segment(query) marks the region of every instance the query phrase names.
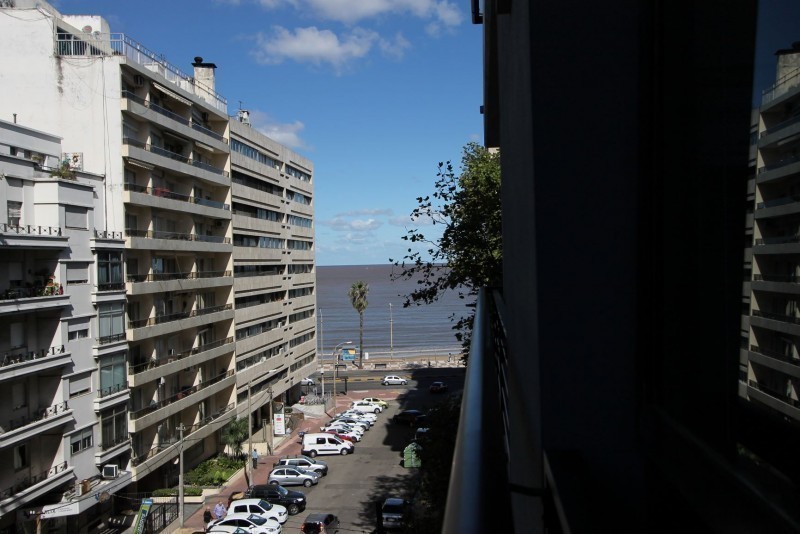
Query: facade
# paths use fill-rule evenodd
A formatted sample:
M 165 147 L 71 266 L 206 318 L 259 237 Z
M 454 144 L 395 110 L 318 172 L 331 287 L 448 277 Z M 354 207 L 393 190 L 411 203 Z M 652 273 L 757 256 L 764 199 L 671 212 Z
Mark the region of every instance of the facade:
M 753 234 L 750 332 L 749 342 L 741 357 L 746 366 L 746 375 L 741 382 L 742 394 L 752 401 L 796 422 L 800 422 L 800 300 L 800 248 L 798 234 L 800 227 L 800 203 L 800 143 L 797 138 L 800 129 L 800 44 L 794 48 L 777 52 L 776 83 L 765 91 L 759 111 Z
M 124 334 L 114 334 L 113 323 L 121 324 L 125 303 L 125 289 L 122 277 L 123 234 L 105 229 L 104 176 L 81 171 L 80 154 L 63 154 L 60 137 L 0 120 L 0 215 L 0 386 L 0 530 L 5 531 L 32 512 L 54 517 L 83 514 L 86 519 L 100 516 L 109 507 L 90 495 L 113 494 L 131 482 L 126 414 L 129 397 L 125 363 L 128 345 Z M 106 465 L 113 465 L 114 477 L 98 476 Z
M 129 37 L 114 33 L 100 16 L 64 16 L 45 3 L 21 0 L 1 8 L 0 41 L 12 53 L 0 55 L 6 98 L 0 99 L 0 117 L 13 117 L 28 128 L 7 126 L 11 140 L 0 156 L 24 170 L 12 170 L 13 181 L 0 182 L 7 191 L 0 248 L 15 247 L 0 267 L 6 276 L 0 284 L 0 293 L 17 299 L 26 285 L 63 288 L 63 294 L 35 295 L 36 307 L 0 300 L 0 352 L 16 362 L 18 353 L 53 351 L 52 366 L 14 364 L 2 378 L 10 382 L 8 406 L 23 406 L 13 400 L 39 392 L 23 412 L 4 414 L 10 421 L 51 408 L 53 430 L 40 437 L 26 432 L 0 446 L 9 461 L 31 457 L 19 471 L 0 476 L 0 488 L 13 488 L 43 479 L 39 472 L 58 474 L 34 495 L 39 501 L 8 495 L 0 503 L 15 515 L 0 509 L 0 530 L 45 513 L 46 504 L 57 504 L 61 511 L 51 529 L 91 528 L 106 510 L 104 506 L 88 512 L 65 503 L 83 500 L 75 493 L 76 481 L 87 491 L 106 479 L 126 493 L 146 492 L 177 483 L 180 442 L 183 437 L 185 469 L 223 450 L 221 429 L 236 417 L 252 413 L 256 429 L 285 401 L 297 395 L 296 383 L 315 366 L 315 290 L 311 162 L 228 116 L 226 100 L 215 91 L 215 65 L 194 57 L 191 76 Z M 80 167 L 77 181 L 50 178 L 47 169 L 60 163 L 63 154 Z M 16 129 L 28 131 L 25 143 L 15 141 Z M 19 227 L 36 234 L 21 239 Z M 29 72 L 37 72 L 36 84 L 29 83 Z
M 246 111 L 240 110 L 238 117 L 230 121 L 232 189 L 236 342 L 236 372 L 239 412 L 244 414 L 249 403 L 253 414 L 252 429 L 271 426 L 273 411 L 269 404 L 294 386 L 307 375 L 316 358 L 315 316 L 316 302 L 313 215 L 313 167 L 311 162 L 263 135 L 249 125 Z

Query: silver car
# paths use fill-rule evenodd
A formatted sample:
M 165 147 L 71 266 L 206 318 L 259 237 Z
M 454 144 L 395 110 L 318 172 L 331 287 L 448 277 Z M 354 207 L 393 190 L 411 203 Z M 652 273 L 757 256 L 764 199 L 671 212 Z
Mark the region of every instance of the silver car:
M 317 484 L 321 475 L 312 471 L 307 471 L 302 468 L 294 466 L 278 466 L 271 471 L 267 483 L 272 484 L 285 486 L 292 485 L 301 485 L 308 487 Z

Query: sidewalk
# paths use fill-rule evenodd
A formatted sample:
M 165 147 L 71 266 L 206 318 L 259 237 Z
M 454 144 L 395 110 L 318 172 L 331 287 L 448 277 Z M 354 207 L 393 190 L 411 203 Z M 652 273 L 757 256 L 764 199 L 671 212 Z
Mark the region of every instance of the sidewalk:
M 281 442 L 275 445 L 272 456 L 263 454 L 259 457 L 259 463 L 254 475 L 254 484 L 265 484 L 272 468 L 279 458 L 283 456 L 300 454 L 301 447 L 299 432 L 311 432 L 318 431 L 320 426 L 331 418 L 332 414 L 344 410 L 355 400 L 370 396 L 378 397 L 388 400 L 395 399 L 394 392 L 383 390 L 357 391 L 346 394 L 339 394 L 336 400 L 336 409 L 331 409 L 326 413 L 322 413 L 318 416 L 311 416 L 307 414 L 297 428 L 292 429 L 291 435 L 283 437 Z M 229 495 L 248 489 L 244 469 L 230 480 L 226 486 L 221 487 L 218 494 L 207 497 L 204 504 L 185 505 L 184 509 L 185 515 L 184 527 L 180 528 L 177 521 L 168 526 L 164 532 L 182 534 L 202 533 L 206 529 L 202 518 L 205 505 L 213 509 L 216 503 L 221 501 L 227 506 Z M 266 446 L 260 446 L 259 452 L 266 451 Z

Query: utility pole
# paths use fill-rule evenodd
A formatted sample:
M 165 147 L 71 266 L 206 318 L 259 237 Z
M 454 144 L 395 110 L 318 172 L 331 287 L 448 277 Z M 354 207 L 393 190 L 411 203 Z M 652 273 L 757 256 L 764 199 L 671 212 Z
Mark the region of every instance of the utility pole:
M 269 384 L 267 389 L 269 397 L 269 423 L 270 429 L 268 445 L 268 451 L 270 455 L 272 455 L 273 447 L 274 435 L 273 420 L 274 422 L 273 407 L 273 391 L 272 386 L 273 385 Z
M 248 381 L 247 411 L 248 431 L 248 453 L 246 461 L 246 465 L 249 466 L 250 476 L 250 484 L 254 484 L 254 472 L 252 462 L 252 428 L 251 405 L 251 389 L 252 381 Z
M 389 303 L 390 319 L 390 357 L 393 358 L 393 322 L 392 307 L 392 303 Z
M 184 525 L 184 434 L 185 428 L 182 422 L 178 428 L 180 441 L 179 448 L 179 473 L 178 492 L 179 524 L 182 529 Z
M 334 405 L 333 404 L 334 411 L 334 415 L 336 412 L 336 400 L 337 402 L 336 380 L 338 372 L 338 363 L 339 355 L 343 346 L 352 344 L 352 341 L 347 341 L 339 344 L 334 348 L 334 354 L 333 352 L 334 359 L 333 382 L 333 389 Z

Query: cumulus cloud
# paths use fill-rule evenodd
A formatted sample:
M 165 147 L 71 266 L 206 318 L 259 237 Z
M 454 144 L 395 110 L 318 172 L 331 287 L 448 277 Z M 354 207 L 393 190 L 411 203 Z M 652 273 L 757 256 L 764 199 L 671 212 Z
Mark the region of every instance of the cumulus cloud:
M 433 19 L 443 26 L 452 27 L 459 25 L 463 20 L 463 16 L 455 4 L 447 0 L 361 0 L 354 2 L 350 0 L 303 0 L 305 7 L 319 17 L 348 24 L 354 24 L 366 19 L 374 18 L 390 14 L 407 14 L 424 19 Z
M 335 215 L 337 217 L 360 216 L 365 215 L 385 215 L 389 216 L 393 214 L 393 210 L 389 208 L 374 208 L 370 209 L 369 208 L 365 209 L 353 210 Z
M 381 38 L 379 42 L 380 49 L 385 56 L 400 60 L 404 55 L 406 50 L 412 45 L 399 31 L 392 40 Z
M 322 221 L 322 224 L 331 228 L 336 231 L 359 232 L 370 232 L 380 227 L 383 224 L 375 219 L 357 219 L 349 220 L 343 217 L 338 216 L 328 221 Z
M 296 28 L 293 32 L 277 25 L 271 35 L 257 34 L 257 47 L 254 54 L 258 62 L 264 64 L 279 64 L 288 59 L 317 65 L 328 63 L 338 71 L 342 71 L 350 60 L 365 57 L 379 38 L 378 33 L 360 28 L 352 29 L 349 34 L 338 36 L 330 30 L 321 30 L 316 27 Z
M 260 111 L 256 110 L 250 112 L 250 119 L 255 129 L 277 142 L 283 145 L 296 150 L 309 150 L 310 148 L 302 138 L 301 134 L 305 127 L 304 123 L 300 121 L 295 121 L 291 123 L 281 123 L 269 115 Z

